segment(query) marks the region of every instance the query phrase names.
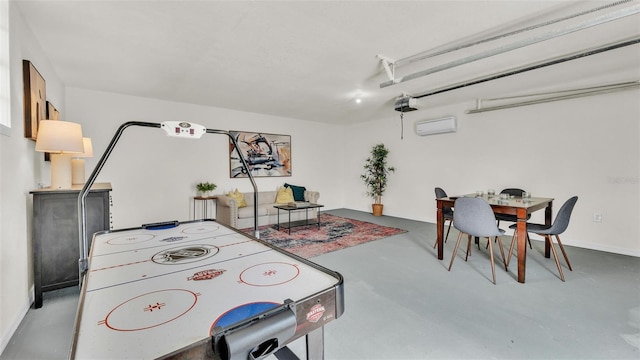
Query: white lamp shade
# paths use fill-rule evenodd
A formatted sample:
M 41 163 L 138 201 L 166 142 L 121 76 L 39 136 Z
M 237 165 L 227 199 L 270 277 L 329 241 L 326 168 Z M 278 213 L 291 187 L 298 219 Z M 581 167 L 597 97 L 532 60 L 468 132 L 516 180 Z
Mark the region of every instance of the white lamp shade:
M 93 153 L 92 142 L 91 138 L 85 137 L 83 139 L 83 145 L 84 151 L 83 153 L 74 155 L 74 157 L 93 157 L 94 155 Z
M 61 153 L 83 153 L 84 149 L 81 125 L 76 123 L 56 120 L 40 120 L 38 127 L 38 132 L 35 150 L 40 152 Z
M 83 137 L 84 148 L 84 152 L 80 154 L 75 154 L 72 156 L 77 157 L 71 160 L 72 172 L 72 185 L 80 185 L 85 183 L 85 160 L 81 158 L 89 157 L 93 157 L 92 140 L 87 137 Z

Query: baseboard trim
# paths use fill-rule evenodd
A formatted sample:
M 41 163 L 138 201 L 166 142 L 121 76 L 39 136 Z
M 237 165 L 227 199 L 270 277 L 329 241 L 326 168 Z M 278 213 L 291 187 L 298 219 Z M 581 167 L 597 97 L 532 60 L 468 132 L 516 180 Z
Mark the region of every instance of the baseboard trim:
M 640 257 L 640 251 L 631 249 L 612 246 L 594 243 L 573 240 L 564 238 L 560 235 L 563 245 L 592 250 L 607 252 L 616 254 L 629 256 Z M 544 241 L 544 238 L 538 235 L 530 234 L 532 240 L 540 241 Z M 507 235 L 512 236 L 513 232 L 508 230 Z M 554 236 L 554 243 L 556 241 Z
M 640 257 L 640 250 L 626 248 L 606 245 L 591 242 L 577 241 L 566 238 L 561 236 L 561 240 L 564 246 L 565 245 L 592 250 L 600 251 L 629 256 Z M 530 234 L 531 240 L 538 240 L 542 241 L 544 239 L 534 234 Z M 509 229 L 505 229 L 505 235 L 509 236 L 513 236 L 513 230 Z M 425 221 L 431 224 L 435 225 L 435 222 L 429 221 Z
M 640 257 L 640 251 L 624 248 L 599 244 L 582 242 L 576 241 L 565 240 L 561 238 L 563 244 L 566 245 L 582 248 L 593 250 L 600 251 L 629 256 Z
M 29 295 L 26 303 L 22 307 L 14 319 L 12 320 L 11 325 L 6 332 L 1 335 L 0 340 L 0 354 L 2 354 L 20 325 L 30 308 L 32 303 L 34 302 L 35 296 L 34 287 L 32 286 L 29 291 Z

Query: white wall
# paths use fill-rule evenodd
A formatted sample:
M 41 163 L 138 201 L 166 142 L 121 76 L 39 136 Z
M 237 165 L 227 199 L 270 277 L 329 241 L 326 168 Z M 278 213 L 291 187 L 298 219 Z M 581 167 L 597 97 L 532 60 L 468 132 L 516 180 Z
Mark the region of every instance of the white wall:
M 399 116 L 382 121 L 352 126 L 346 132 L 359 136 L 349 136 L 356 154 L 348 159 L 345 168 L 345 205 L 356 209 L 368 211 L 371 201 L 364 196 L 364 186 L 358 177 L 370 146 L 383 141 L 390 148 L 389 163 L 398 169 L 390 177 L 388 189 L 383 198 L 385 214 L 435 223 L 434 186 L 442 187 L 451 195 L 470 193 L 481 190 L 515 187 L 523 188 L 539 196 L 554 198 L 554 214 L 570 196 L 579 195 L 569 228 L 562 238 L 567 244 L 588 248 L 640 256 L 640 194 L 639 190 L 640 138 L 640 90 L 628 91 L 475 114 L 464 114 L 465 110 L 473 108 L 475 104 L 469 103 L 443 108 L 421 110 L 405 114 L 405 138 L 401 141 Z M 420 137 L 413 132 L 413 121 L 455 114 L 458 120 L 458 131 L 454 133 Z M 602 213 L 602 223 L 592 222 L 595 212 Z M 533 216 L 534 221 L 543 221 L 543 211 Z
M 64 116 L 64 88 L 31 32 L 26 26 L 23 18 L 15 4 L 10 3 L 10 70 L 11 122 L 12 126 L 7 135 L 0 135 L 0 295 L 0 351 L 4 348 L 26 312 L 31 302 L 33 281 L 32 260 L 31 223 L 32 203 L 29 191 L 36 188 L 40 177 L 49 177 L 48 168 L 44 161 L 44 154 L 34 152 L 35 142 L 24 137 L 23 102 L 22 60 L 26 59 L 31 61 L 45 79 L 47 88 L 47 97 Z
M 200 124 L 212 129 L 250 131 L 291 135 L 292 147 L 292 177 L 255 178 L 259 190 L 275 190 L 286 182 L 307 187 L 320 192 L 320 202 L 329 209 L 343 206 L 342 168 L 343 156 L 341 144 L 344 138 L 342 127 L 251 113 L 72 88 L 68 88 L 66 94 L 69 121 L 82 123 L 84 135 L 92 138 L 96 157 L 86 160 L 87 178 L 93 169 L 119 126 L 128 121 L 160 122 L 167 121 L 188 121 Z M 219 186 L 213 193 L 225 193 L 236 188 L 242 191 L 251 191 L 252 187 L 248 179 L 232 179 L 229 175 L 229 141 L 226 136 L 207 134 L 200 140 L 179 139 L 167 137 L 162 129 L 130 126 L 123 134 L 95 182 L 111 182 L 113 189 L 113 225 L 115 229 L 138 226 L 144 223 L 166 220 L 189 220 L 193 214 L 192 196 L 196 195 L 195 184 L 201 181 L 212 181 Z

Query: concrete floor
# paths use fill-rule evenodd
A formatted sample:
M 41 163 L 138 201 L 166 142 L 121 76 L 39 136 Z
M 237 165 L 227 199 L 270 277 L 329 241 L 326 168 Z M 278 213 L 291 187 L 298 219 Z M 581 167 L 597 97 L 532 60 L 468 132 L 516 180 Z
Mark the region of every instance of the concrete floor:
M 450 273 L 447 269 L 457 234 L 453 229 L 445 248 L 445 261 L 438 261 L 433 246 L 436 234 L 434 224 L 385 216 L 376 218 L 367 213 L 343 209 L 328 211 L 333 214 L 405 229 L 406 233 L 315 257 L 311 260 L 345 276 L 345 314 L 325 327 L 325 359 L 334 359 L 640 359 L 640 258 L 569 247 L 567 251 L 574 270 L 563 269 L 567 282 L 559 280 L 554 261 L 543 257 L 544 246 L 541 241 L 533 241 L 533 250 L 528 251 L 526 284 L 517 283 L 514 262 L 508 272 L 496 265 L 497 285 L 493 285 L 487 250 L 474 247 L 469 261 L 465 263 L 460 252 Z M 76 287 L 46 293 L 43 309 L 30 310 L 0 359 L 65 359 L 68 355 L 78 295 Z M 292 350 L 300 355 L 305 353 L 302 338 L 291 345 Z M 507 236 L 505 246 L 511 241 Z

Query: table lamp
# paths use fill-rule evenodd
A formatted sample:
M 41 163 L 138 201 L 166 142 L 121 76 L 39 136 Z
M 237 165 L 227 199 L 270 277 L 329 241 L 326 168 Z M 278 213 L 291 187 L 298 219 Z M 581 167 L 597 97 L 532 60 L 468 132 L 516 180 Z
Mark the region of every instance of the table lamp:
M 51 165 L 51 189 L 70 189 L 72 185 L 71 158 L 72 154 L 77 153 L 83 153 L 84 149 L 81 125 L 76 123 L 56 120 L 41 120 L 39 123 L 35 150 L 41 152 L 46 152 L 50 153 Z
M 73 157 L 71 161 L 72 171 L 72 185 L 81 185 L 85 183 L 85 160 L 82 158 L 93 157 L 93 151 L 91 138 L 85 137 L 83 139 L 84 148 L 84 152 L 79 154 L 72 154 Z

